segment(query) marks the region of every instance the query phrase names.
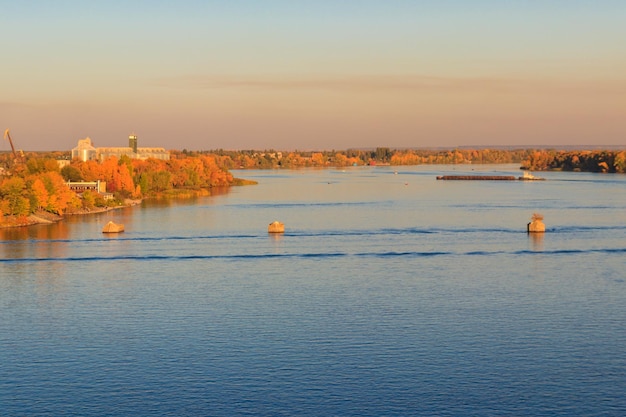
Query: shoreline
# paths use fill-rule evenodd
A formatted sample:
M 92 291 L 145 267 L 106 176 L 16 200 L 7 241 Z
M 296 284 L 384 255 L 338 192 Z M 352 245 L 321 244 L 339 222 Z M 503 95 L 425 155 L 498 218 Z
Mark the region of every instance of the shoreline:
M 40 210 L 27 216 L 13 217 L 7 222 L 0 223 L 0 229 L 17 228 L 57 223 L 69 216 L 80 216 L 94 214 L 105 213 L 111 211 L 140 205 L 145 200 L 150 199 L 173 198 L 184 198 L 208 196 L 212 195 L 212 191 L 223 187 L 212 187 L 210 188 L 193 190 L 185 189 L 172 190 L 147 197 L 138 199 L 125 199 L 122 205 L 111 207 L 98 207 L 88 210 L 82 210 L 62 215 L 55 214 Z M 235 178 L 233 184 L 224 187 L 228 188 L 235 186 L 256 185 L 256 181 Z
M 126 199 L 123 205 L 112 207 L 100 207 L 89 210 L 82 210 L 64 215 L 60 215 L 40 210 L 22 218 L 13 218 L 11 223 L 1 224 L 0 228 L 13 228 L 52 224 L 60 222 L 69 216 L 80 216 L 94 214 L 104 213 L 115 210 L 137 206 L 144 200 L 142 199 Z

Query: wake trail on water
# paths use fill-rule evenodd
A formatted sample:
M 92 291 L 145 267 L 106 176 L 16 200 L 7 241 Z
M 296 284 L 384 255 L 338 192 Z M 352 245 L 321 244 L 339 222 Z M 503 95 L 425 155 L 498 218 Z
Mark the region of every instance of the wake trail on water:
M 0 264 L 50 262 L 81 262 L 158 261 L 232 260 L 237 261 L 283 259 L 327 259 L 347 257 L 362 258 L 410 258 L 449 257 L 480 257 L 503 256 L 549 256 L 595 254 L 622 255 L 626 253 L 626 248 L 595 248 L 593 249 L 568 249 L 546 250 L 490 251 L 486 250 L 462 252 L 444 251 L 391 251 L 351 253 L 347 252 L 292 253 L 278 254 L 274 253 L 252 254 L 197 255 L 193 254 L 187 255 L 127 255 L 105 256 L 67 257 L 15 258 L 0 258 Z

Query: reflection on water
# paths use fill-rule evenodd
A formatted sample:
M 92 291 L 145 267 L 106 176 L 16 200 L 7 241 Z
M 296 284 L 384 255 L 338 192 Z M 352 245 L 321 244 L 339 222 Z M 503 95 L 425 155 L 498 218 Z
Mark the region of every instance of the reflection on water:
M 529 239 L 531 243 L 532 250 L 538 252 L 542 252 L 544 249 L 544 241 L 545 233 L 528 233 Z
M 0 250 L 0 255 L 4 258 L 62 258 L 66 256 L 66 251 L 70 234 L 70 228 L 64 220 L 56 223 L 39 225 L 27 227 L 9 228 L 0 229 Z
M 48 224 L 42 224 L 33 226 L 4 228 L 0 228 L 0 240 L 19 240 L 38 239 L 36 240 L 52 239 L 56 240 L 61 239 L 67 239 L 70 232 L 66 221 L 59 221 L 59 222 Z
M 273 243 L 279 243 L 283 240 L 284 234 L 285 233 L 268 233 L 269 238 L 271 239 Z
M 213 197 L 224 196 L 232 191 L 232 187 L 214 187 L 208 190 L 206 195 L 196 195 L 192 194 L 179 196 L 152 198 L 143 200 L 141 206 L 147 208 L 162 208 L 178 206 L 183 206 L 194 205 L 200 202 L 211 204 L 211 199 L 207 199 L 207 197 Z

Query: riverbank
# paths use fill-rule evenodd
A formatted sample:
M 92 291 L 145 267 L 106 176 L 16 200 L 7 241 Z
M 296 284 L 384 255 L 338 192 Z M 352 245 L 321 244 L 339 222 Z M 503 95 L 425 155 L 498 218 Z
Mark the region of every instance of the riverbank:
M 42 211 L 38 211 L 28 216 L 4 216 L 0 224 L 0 228 L 10 228 L 19 227 L 32 226 L 40 224 L 51 224 L 59 221 L 63 219 L 63 216 L 58 215 Z
M 84 215 L 102 213 L 123 208 L 139 205 L 144 200 L 138 199 L 127 199 L 122 205 L 110 207 L 98 207 L 91 209 L 86 209 L 75 212 L 60 215 L 40 210 L 27 216 L 8 216 L 4 217 L 3 221 L 0 225 L 0 228 L 22 227 L 40 225 L 50 224 L 58 222 L 69 216 Z
M 85 209 L 61 215 L 39 210 L 32 214 L 27 216 L 5 216 L 0 223 L 0 228 L 6 228 L 21 227 L 50 224 L 58 222 L 69 216 L 96 214 L 124 208 L 131 207 L 141 204 L 144 199 L 136 199 L 125 199 L 123 203 L 117 206 L 97 207 L 90 209 Z M 217 188 L 187 189 L 174 189 L 152 195 L 145 198 L 146 199 L 183 198 L 188 198 L 210 196 L 213 192 L 222 193 L 218 191 L 225 187 L 215 187 Z M 230 186 L 255 185 L 259 183 L 250 180 L 235 178 Z

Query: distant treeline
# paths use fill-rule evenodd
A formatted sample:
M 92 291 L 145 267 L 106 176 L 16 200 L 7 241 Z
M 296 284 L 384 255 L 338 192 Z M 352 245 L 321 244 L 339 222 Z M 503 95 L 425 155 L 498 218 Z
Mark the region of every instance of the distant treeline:
M 266 169 L 289 168 L 318 167 L 337 167 L 375 165 L 403 165 L 483 163 L 487 164 L 504 163 L 520 163 L 529 157 L 531 151 L 522 149 L 518 150 L 481 149 L 477 150 L 462 149 L 446 150 L 400 150 L 382 147 L 371 150 L 351 149 L 343 151 L 305 151 L 247 150 L 231 151 L 222 149 L 198 152 L 192 151 L 173 152 L 171 157 L 184 157 L 190 155 L 208 154 L 219 156 L 227 169 Z
M 522 169 L 539 171 L 552 170 L 621 173 L 626 172 L 626 151 L 620 150 L 607 151 L 603 150 L 585 151 L 587 150 L 573 151 L 525 149 L 468 149 L 434 150 L 394 149 L 380 147 L 373 150 L 321 151 L 302 151 L 282 152 L 274 150 L 257 151 L 253 150 L 227 151 L 222 149 L 199 152 L 190 152 L 186 150 L 179 152 L 173 152 L 173 157 L 185 157 L 189 155 L 209 154 L 217 156 L 225 169 L 267 169 L 313 167 L 336 167 L 374 165 L 466 164 L 490 164 L 519 163 Z
M 558 170 L 564 171 L 587 172 L 622 173 L 626 173 L 626 151 L 545 151 L 532 151 L 526 159 L 522 163 L 522 169 L 539 171 Z

